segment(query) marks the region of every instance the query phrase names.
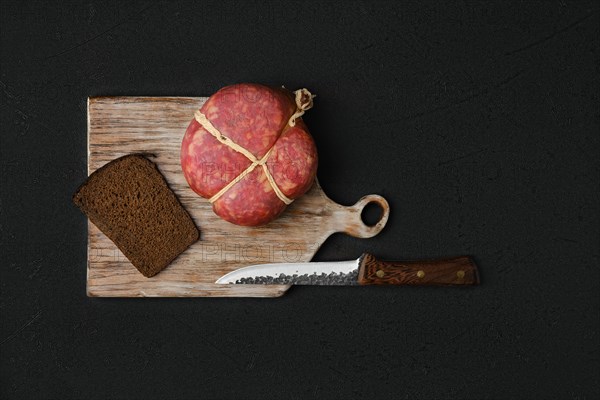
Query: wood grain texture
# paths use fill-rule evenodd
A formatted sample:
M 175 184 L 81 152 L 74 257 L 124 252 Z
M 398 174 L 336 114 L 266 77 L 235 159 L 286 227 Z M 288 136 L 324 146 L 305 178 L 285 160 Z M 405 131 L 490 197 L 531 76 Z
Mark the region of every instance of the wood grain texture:
M 366 253 L 360 259 L 358 282 L 362 285 L 427 285 L 446 286 L 455 285 L 462 286 L 479 284 L 479 278 L 477 268 L 470 256 L 464 256 L 441 259 L 409 261 L 385 261 L 379 260 L 370 254 Z
M 222 275 L 240 267 L 253 264 L 275 262 L 309 262 L 323 242 L 334 232 L 344 232 L 356 237 L 367 238 L 379 234 L 389 218 L 389 206 L 385 199 L 377 195 L 366 195 L 352 206 L 346 207 L 338 204 L 327 198 L 317 181 L 308 193 L 291 204 L 278 219 L 262 227 L 240 227 L 224 221 L 213 213 L 211 204 L 190 189 L 181 171 L 179 154 L 182 137 L 195 111 L 201 107 L 206 98 L 173 97 L 95 97 L 88 99 L 88 175 L 115 158 L 132 153 L 143 153 L 156 163 L 168 182 L 201 231 L 201 239 L 182 254 L 168 267 L 153 278 L 146 278 L 137 271 L 110 240 L 91 222 L 88 228 L 88 253 L 87 292 L 89 296 L 124 297 L 278 297 L 285 293 L 289 285 L 218 285 L 213 282 Z M 379 204 L 382 209 L 381 219 L 374 226 L 366 226 L 361 219 L 362 208 L 372 202 Z

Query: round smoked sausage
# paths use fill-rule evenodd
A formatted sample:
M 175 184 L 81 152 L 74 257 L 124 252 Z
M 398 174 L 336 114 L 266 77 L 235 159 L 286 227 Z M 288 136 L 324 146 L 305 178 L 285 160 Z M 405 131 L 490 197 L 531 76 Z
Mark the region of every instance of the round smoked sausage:
M 275 219 L 285 208 L 288 203 L 305 193 L 311 186 L 315 178 L 318 158 L 315 144 L 300 116 L 312 105 L 312 95 L 307 91 L 293 94 L 286 89 L 246 83 L 228 86 L 219 90 L 206 101 L 187 128 L 181 145 L 181 164 L 184 175 L 189 185 L 196 193 L 212 202 L 214 212 L 222 218 L 232 223 L 247 226 L 263 225 Z

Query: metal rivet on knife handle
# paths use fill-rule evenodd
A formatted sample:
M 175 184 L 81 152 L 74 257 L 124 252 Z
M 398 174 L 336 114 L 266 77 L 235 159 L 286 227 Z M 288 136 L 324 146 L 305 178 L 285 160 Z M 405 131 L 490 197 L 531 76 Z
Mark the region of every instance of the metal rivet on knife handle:
M 423 270 L 419 270 L 417 273 L 417 277 L 419 278 L 423 278 L 425 276 L 425 272 Z
M 376 271 L 376 276 L 379 278 L 383 278 L 385 276 L 385 272 L 381 269 Z

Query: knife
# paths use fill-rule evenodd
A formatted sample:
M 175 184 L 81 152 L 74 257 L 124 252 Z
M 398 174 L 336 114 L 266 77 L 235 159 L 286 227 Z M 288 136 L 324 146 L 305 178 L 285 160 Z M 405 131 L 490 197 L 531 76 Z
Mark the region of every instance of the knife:
M 471 257 L 467 256 L 439 259 L 411 261 L 381 261 L 369 253 L 365 253 L 356 260 L 332 262 L 280 263 L 261 264 L 244 267 L 225 274 L 215 282 L 219 284 L 277 284 L 310 285 L 414 285 L 463 286 L 479 284 L 479 276 L 477 268 Z

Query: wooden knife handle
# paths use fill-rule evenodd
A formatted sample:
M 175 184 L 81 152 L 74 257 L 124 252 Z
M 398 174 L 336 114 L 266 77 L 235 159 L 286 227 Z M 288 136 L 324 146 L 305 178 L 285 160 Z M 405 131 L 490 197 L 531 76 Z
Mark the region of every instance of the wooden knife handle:
M 360 257 L 358 280 L 359 285 L 443 285 L 479 285 L 479 278 L 477 268 L 471 257 L 467 256 L 443 259 L 410 261 L 380 261 L 370 254 L 366 253 Z

